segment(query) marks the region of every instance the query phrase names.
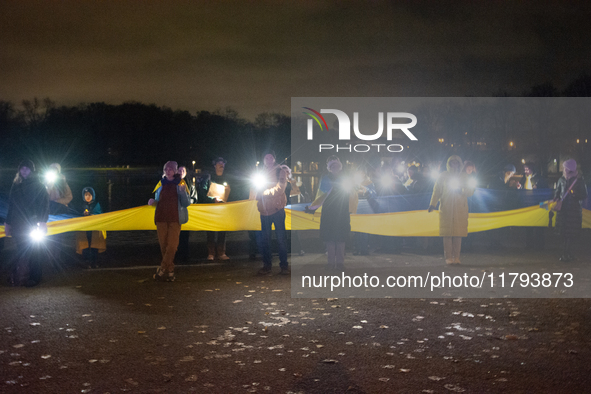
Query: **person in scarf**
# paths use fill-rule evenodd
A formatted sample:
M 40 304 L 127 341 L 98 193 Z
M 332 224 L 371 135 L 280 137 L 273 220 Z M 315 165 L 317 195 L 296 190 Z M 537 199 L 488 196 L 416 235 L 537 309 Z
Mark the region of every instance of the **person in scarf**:
M 326 245 L 328 259 L 327 268 L 332 269 L 343 270 L 344 266 L 345 246 L 351 230 L 350 219 L 350 208 L 353 197 L 357 197 L 357 192 L 352 181 L 345 178 L 342 172 L 343 166 L 337 156 L 330 156 L 327 160 L 327 167 L 329 174 L 324 176 L 321 181 L 321 188 L 327 191 L 305 208 L 307 213 L 312 213 L 322 205 L 320 228 L 320 236 Z
M 99 253 L 103 253 L 106 249 L 105 232 L 99 231 L 81 231 L 76 233 L 76 252 L 83 256 L 84 260 L 89 263 L 89 268 L 98 268 L 97 262 Z M 83 202 L 82 207 L 82 215 L 87 216 L 102 214 L 101 206 L 96 200 L 96 195 L 94 189 L 91 187 L 85 187 L 82 191 Z
M 148 205 L 155 206 L 155 221 L 162 257 L 161 265 L 157 270 L 153 277 L 157 281 L 174 281 L 174 258 L 178 245 L 181 225 L 187 223 L 189 218 L 187 208 L 190 204 L 188 189 L 185 183 L 181 184 L 182 179 L 178 173 L 178 164 L 173 161 L 169 161 L 164 166 L 164 174 L 156 191 L 155 198 L 148 201 Z
M 474 194 L 474 185 L 470 184 L 467 173 L 462 173 L 463 161 L 459 156 L 454 155 L 449 158 L 447 162 L 447 171 L 441 173 L 433 188 L 433 192 L 428 212 L 435 210 L 438 202 L 441 202 L 439 210 L 440 211 L 439 222 L 439 234 L 443 239 L 445 260 L 447 264 L 460 264 L 460 257 L 462 237 L 467 237 L 468 219 L 469 211 L 467 198 Z
M 561 237 L 562 247 L 562 253 L 559 261 L 567 262 L 573 260 L 574 258 L 571 252 L 573 242 L 580 233 L 582 226 L 582 203 L 587 199 L 588 195 L 584 179 L 577 171 L 577 164 L 575 160 L 571 159 L 563 162 L 563 172 L 557 183 L 554 198 L 554 202 L 562 201 L 561 208 L 557 213 L 556 222 L 556 228 Z
M 17 254 L 10 280 L 12 286 L 36 286 L 41 280 L 42 273 L 41 264 L 41 242 L 33 239 L 31 234 L 35 231 L 43 235 L 47 232 L 47 224 L 49 213 L 49 197 L 45 187 L 35 172 L 35 167 L 33 161 L 25 160 L 20 163 L 9 194 L 9 206 L 5 226 L 5 234 L 12 237 L 16 244 Z

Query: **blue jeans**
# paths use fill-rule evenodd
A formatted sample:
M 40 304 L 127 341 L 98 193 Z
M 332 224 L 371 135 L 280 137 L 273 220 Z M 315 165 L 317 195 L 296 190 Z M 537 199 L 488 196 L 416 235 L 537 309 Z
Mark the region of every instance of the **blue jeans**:
M 272 228 L 273 223 L 275 226 L 275 230 L 279 248 L 280 268 L 288 268 L 287 255 L 287 242 L 285 224 L 285 212 L 282 208 L 281 210 L 272 215 L 266 216 L 261 215 L 261 231 L 256 231 L 256 236 L 259 252 L 262 256 L 263 262 L 265 268 L 271 268 L 272 264 L 271 244 Z

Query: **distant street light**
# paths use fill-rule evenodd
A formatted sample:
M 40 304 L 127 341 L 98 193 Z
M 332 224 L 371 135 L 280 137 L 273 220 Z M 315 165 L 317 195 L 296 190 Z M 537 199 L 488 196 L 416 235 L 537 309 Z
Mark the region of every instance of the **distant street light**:
M 192 161 L 193 171 L 194 173 L 195 171 L 195 161 Z

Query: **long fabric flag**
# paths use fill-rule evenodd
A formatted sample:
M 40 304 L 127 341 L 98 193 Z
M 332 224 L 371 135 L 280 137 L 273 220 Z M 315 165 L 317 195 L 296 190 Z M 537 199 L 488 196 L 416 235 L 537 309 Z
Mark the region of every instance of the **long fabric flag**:
M 351 231 L 391 236 L 439 236 L 439 212 L 426 213 L 431 193 L 411 196 L 390 196 L 367 200 L 360 200 L 356 214 L 351 215 Z M 470 201 L 469 232 L 477 232 L 512 226 L 522 226 L 543 227 L 548 226 L 549 216 L 547 210 L 539 207 L 539 202 L 551 198 L 551 191 L 525 192 L 510 196 L 517 209 L 498 210 L 500 196 L 498 191 L 478 189 Z M 260 230 L 260 219 L 255 200 L 242 201 L 216 204 L 196 204 L 189 206 L 189 222 L 181 227 L 184 231 L 229 231 Z M 154 207 L 148 205 L 97 215 L 83 217 L 51 216 L 48 225 L 48 235 L 74 231 L 116 231 L 155 230 L 154 217 Z M 320 224 L 321 208 L 313 214 L 304 213 L 304 209 L 307 204 L 298 204 L 286 207 L 286 228 L 293 230 L 310 230 L 319 229 Z M 583 213 L 583 228 L 591 228 L 591 212 L 588 198 Z M 4 237 L 4 226 L 0 226 L 0 237 Z M 518 207 L 527 204 L 531 206 Z

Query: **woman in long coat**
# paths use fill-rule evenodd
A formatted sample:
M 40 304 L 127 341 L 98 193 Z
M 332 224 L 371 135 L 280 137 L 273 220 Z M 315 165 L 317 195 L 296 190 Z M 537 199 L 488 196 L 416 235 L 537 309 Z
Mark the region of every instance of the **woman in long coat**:
M 467 198 L 473 195 L 474 191 L 474 186 L 470 184 L 468 175 L 462 172 L 463 164 L 462 160 L 459 156 L 453 155 L 447 161 L 447 171 L 441 173 L 433 188 L 433 192 L 428 212 L 432 212 L 436 207 L 438 202 L 440 202 L 439 229 L 440 236 L 443 237 L 445 262 L 448 264 L 460 264 L 460 257 L 462 237 L 467 237 L 468 219 L 469 211 Z
M 306 211 L 311 212 L 322 206 L 320 229 L 320 237 L 326 244 L 328 259 L 328 268 L 344 269 L 344 265 L 345 245 L 351 231 L 350 220 L 350 203 L 353 193 L 356 196 L 355 190 L 352 184 L 347 184 L 347 180 L 342 176 L 342 164 L 336 156 L 330 156 L 327 161 L 327 167 L 329 174 L 324 176 L 321 181 L 321 189 L 324 193 L 307 207 Z
M 582 202 L 588 198 L 587 191 L 583 177 L 578 174 L 576 161 L 571 159 L 564 162 L 563 167 L 563 175 L 558 181 L 556 187 L 554 201 L 562 200 L 562 204 L 561 209 L 557 212 L 556 223 L 556 227 L 562 239 L 562 255 L 559 261 L 570 261 L 574 258 L 571 253 L 571 248 L 572 242 L 580 233 L 582 226 Z

